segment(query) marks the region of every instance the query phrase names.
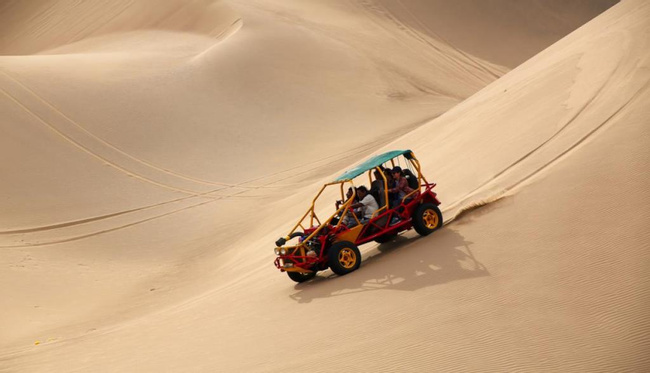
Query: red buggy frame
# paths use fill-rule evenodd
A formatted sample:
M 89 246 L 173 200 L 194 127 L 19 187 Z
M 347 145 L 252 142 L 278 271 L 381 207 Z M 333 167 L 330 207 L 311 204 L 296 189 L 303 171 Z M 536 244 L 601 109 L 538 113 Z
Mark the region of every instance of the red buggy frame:
M 332 182 L 325 184 L 314 199 L 310 208 L 285 238 L 277 239 L 275 251 L 277 257 L 274 263 L 277 268 L 287 273 L 291 279 L 297 282 L 304 282 L 314 277 L 318 271 L 329 268 L 338 275 L 344 275 L 357 269 L 362 261 L 358 246 L 371 241 L 386 242 L 401 232 L 413 228 L 421 235 L 428 235 L 443 225 L 442 215 L 438 207 L 440 203 L 433 189 L 436 185 L 427 181 L 422 174 L 418 160 L 410 150 L 399 150 L 377 155 L 340 176 Z M 402 198 L 398 205 L 392 206 L 387 202 L 377 210 L 369 221 L 364 224 L 350 211 L 357 192 L 353 187 L 353 196 L 346 201 L 325 221 L 321 222 L 315 211 L 315 202 L 329 186 L 339 185 L 342 201 L 344 185 L 348 183 L 354 186 L 353 179 L 367 172 L 370 180 L 370 174 L 376 171 L 383 179 L 384 201 L 389 201 L 388 186 L 388 179 L 385 173 L 384 163 L 394 166 L 396 159 L 399 164 L 402 157 L 407 167 L 416 171 L 417 175 L 410 173 L 411 178 L 417 178 L 418 187 Z M 350 227 L 343 224 L 342 216 L 351 216 L 357 223 Z M 285 245 L 295 237 L 300 241 L 294 245 Z M 310 225 L 304 226 L 308 219 Z

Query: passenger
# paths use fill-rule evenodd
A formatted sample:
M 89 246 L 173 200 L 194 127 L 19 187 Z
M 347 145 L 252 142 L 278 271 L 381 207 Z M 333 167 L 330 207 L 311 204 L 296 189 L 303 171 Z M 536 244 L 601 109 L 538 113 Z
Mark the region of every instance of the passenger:
M 403 169 L 405 170 L 402 170 L 408 182 L 409 187 L 410 187 L 415 190 L 419 188 L 419 184 L 418 177 L 414 175 L 412 171 L 408 169 Z
M 387 191 L 395 194 L 395 199 L 392 200 L 392 206 L 395 207 L 401 203 L 405 196 L 414 191 L 414 189 L 408 186 L 408 180 L 405 178 L 401 168 L 397 166 L 392 169 L 393 178 L 395 181 L 395 186 Z
M 385 193 L 385 182 L 379 170 L 375 168 L 374 174 L 375 180 L 371 184 L 370 194 L 374 197 L 378 204 L 380 208 L 385 206 L 386 202 Z
M 365 186 L 360 186 L 356 189 L 359 200 L 359 202 L 352 205 L 351 208 L 360 209 L 361 215 L 360 223 L 363 224 L 367 223 L 372 217 L 373 213 L 379 209 L 378 205 L 375 199 L 369 192 Z M 354 221 L 352 225 L 347 225 L 350 227 L 356 225 L 356 221 Z
M 396 187 L 396 183 L 391 170 L 389 169 L 384 169 L 384 173 L 386 177 L 387 181 L 388 199 L 387 203 L 389 204 L 389 208 L 393 207 L 392 205 L 393 201 L 397 199 L 397 194 L 398 193 L 390 191 L 392 190 Z

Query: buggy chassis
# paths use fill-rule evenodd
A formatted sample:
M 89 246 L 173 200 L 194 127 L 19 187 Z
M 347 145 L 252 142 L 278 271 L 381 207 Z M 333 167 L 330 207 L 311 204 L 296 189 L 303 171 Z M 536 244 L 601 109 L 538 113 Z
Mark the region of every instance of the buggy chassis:
M 275 251 L 276 255 L 275 266 L 283 272 L 287 272 L 290 278 L 297 282 L 307 281 L 315 276 L 316 272 L 330 268 L 338 275 L 344 275 L 357 269 L 362 261 L 358 246 L 371 241 L 386 242 L 401 232 L 414 228 L 420 235 L 428 235 L 443 225 L 442 216 L 438 207 L 440 203 L 432 189 L 437 185 L 427 181 L 421 171 L 420 163 L 411 150 L 399 150 L 378 155 L 343 174 L 333 181 L 325 184 L 314 198 L 310 207 L 286 236 L 277 240 Z M 372 184 L 371 175 L 376 169 L 383 179 L 383 189 L 385 205 L 380 207 L 366 224 L 362 224 L 356 215 L 350 210 L 356 195 L 355 187 L 352 197 L 347 199 L 333 214 L 321 222 L 315 211 L 315 204 L 326 188 L 338 185 L 342 201 L 344 194 L 344 186 L 348 184 L 354 186 L 353 179 L 366 172 Z M 401 156 L 417 173 L 417 188 L 403 197 L 398 205 L 391 208 L 389 202 L 388 179 L 381 165 L 389 162 L 394 168 L 396 159 Z M 356 225 L 349 227 L 342 223 L 346 214 L 356 220 Z M 299 238 L 299 242 L 293 246 L 285 243 L 295 238 Z

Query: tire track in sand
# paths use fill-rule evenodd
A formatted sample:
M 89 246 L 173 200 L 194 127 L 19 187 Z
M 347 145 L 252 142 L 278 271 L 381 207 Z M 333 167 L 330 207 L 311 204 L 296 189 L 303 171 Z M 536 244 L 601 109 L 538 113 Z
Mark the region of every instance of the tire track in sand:
M 563 158 L 569 154 L 603 128 L 620 114 L 626 108 L 640 97 L 650 88 L 650 83 L 647 82 L 633 94 L 628 101 L 623 104 L 602 122 L 576 141 L 566 149 L 558 154 L 550 160 L 514 183 L 504 188 L 496 195 L 491 197 L 487 204 L 498 201 L 502 196 L 526 182 L 540 173 L 558 162 Z M 473 196 L 469 195 L 451 205 L 444 209 L 444 211 L 449 211 L 466 201 Z M 460 209 L 459 213 L 447 220 L 445 224 L 451 222 L 458 217 L 464 211 Z
M 114 145 L 92 133 L 76 121 L 71 118 L 63 112 L 23 83 L 6 72 L 0 71 L 5 76 L 26 91 L 35 98 L 75 127 L 87 136 L 98 142 L 104 146 L 138 163 L 165 174 L 179 178 L 184 180 L 206 185 L 227 187 L 232 188 L 246 188 L 250 189 L 271 188 L 280 188 L 284 186 L 244 185 L 229 183 L 210 181 L 181 174 L 158 166 L 140 158 L 134 156 L 122 150 Z M 35 116 L 38 116 L 23 105 L 20 105 Z M 48 126 L 52 127 L 49 123 Z
M 139 180 L 162 188 L 191 195 L 198 196 L 202 193 L 186 189 L 174 187 L 164 184 L 130 171 L 110 160 L 92 151 L 82 144 L 74 140 L 58 129 L 50 124 L 43 118 L 31 110 L 7 91 L 3 88 L 0 88 L 3 94 L 25 111 L 34 117 L 45 126 L 61 138 L 75 147 L 94 158 L 95 158 L 123 173 Z M 214 192 L 221 190 L 217 188 Z
M 395 0 L 397 4 L 403 8 L 422 28 L 430 33 L 464 57 L 474 65 L 477 69 L 481 70 L 499 80 L 500 76 L 492 71 L 484 64 L 477 60 L 472 56 L 470 54 L 466 53 L 460 49 L 427 26 L 407 7 L 403 4 L 402 0 Z M 412 29 L 414 32 L 418 32 L 416 30 Z
M 33 243 L 29 243 L 18 245 L 2 245 L 0 248 L 5 249 L 36 247 L 45 246 L 55 244 L 71 242 L 119 230 L 127 228 L 161 218 L 183 211 L 187 210 L 207 204 L 215 202 L 217 200 L 208 200 L 179 209 L 132 222 L 115 227 L 108 228 L 90 233 L 74 236 L 61 239 L 57 239 L 43 242 Z
M 441 38 L 440 41 L 461 57 L 466 59 L 471 63 L 467 63 L 461 59 L 449 53 L 444 51 L 438 46 L 426 39 L 426 36 L 401 21 L 384 6 L 373 0 L 362 0 L 357 3 L 362 7 L 366 9 L 369 13 L 373 13 L 390 21 L 399 29 L 414 39 L 437 52 L 437 55 L 446 60 L 453 65 L 483 82 L 485 77 L 478 75 L 467 66 L 473 66 L 476 70 L 487 74 L 496 80 L 499 76 L 493 72 L 478 64 L 473 60 L 468 58 L 466 54 L 462 52 Z M 369 17 L 377 26 L 385 27 L 378 22 L 370 17 Z M 413 48 L 407 45 L 409 49 Z
M 134 156 L 122 150 L 110 143 L 95 135 L 77 122 L 72 119 L 52 104 L 23 83 L 3 71 L 0 71 L 3 74 L 41 102 L 81 131 L 86 135 L 99 142 L 103 145 L 136 162 L 151 168 L 157 171 L 186 180 L 206 185 L 220 186 L 224 188 L 214 190 L 209 193 L 232 188 L 239 189 L 278 189 L 300 185 L 293 183 L 289 184 L 275 185 L 278 182 L 283 181 L 297 175 L 303 174 L 311 171 L 314 165 L 329 160 L 324 166 L 343 160 L 352 156 L 366 152 L 375 147 L 383 145 L 391 141 L 395 135 L 404 132 L 404 128 L 390 133 L 376 140 L 353 149 L 294 166 L 280 171 L 238 183 L 227 183 L 210 181 L 181 174 L 166 169 Z M 305 167 L 309 167 L 308 170 L 271 182 L 254 185 L 247 184 L 269 178 Z M 416 123 L 405 130 L 409 131 L 412 127 L 416 127 L 435 118 L 433 117 Z M 20 105 L 27 111 L 34 116 L 38 116 L 23 105 Z M 190 191 L 191 194 L 196 194 L 197 192 Z
M 455 202 L 449 205 L 446 209 L 452 209 L 463 203 L 475 193 L 487 185 L 493 182 L 513 168 L 520 164 L 554 140 L 568 129 L 573 122 L 585 112 L 602 93 L 618 70 L 620 63 L 617 63 L 616 67 L 609 75 L 605 81 L 587 101 L 555 132 L 548 138 L 519 158 L 497 173 L 489 179 L 479 185 Z
M 166 205 L 171 203 L 180 202 L 188 199 L 197 198 L 194 196 L 188 196 L 171 200 L 136 208 L 125 210 L 103 215 L 96 216 L 74 220 L 66 222 L 52 224 L 34 227 L 9 230 L 0 231 L 0 235 L 21 234 L 38 232 L 63 228 L 66 228 L 78 225 L 86 224 L 103 220 L 135 212 L 143 211 Z
M 28 243 L 17 245 L 0 245 L 0 248 L 17 248 L 36 247 L 75 241 L 111 232 L 141 224 L 179 212 L 187 210 L 220 200 L 236 197 L 240 194 L 249 192 L 249 190 L 243 190 L 227 196 L 219 196 L 207 201 L 201 202 L 165 213 L 139 220 L 126 224 L 85 234 L 78 235 L 62 239 L 58 239 L 35 243 Z M 61 229 L 100 221 L 113 218 L 131 213 L 147 210 L 165 205 L 190 199 L 197 198 L 197 196 L 188 196 L 173 200 L 139 208 L 119 212 L 95 217 L 37 227 L 6 231 L 0 231 L 0 235 L 35 233 L 50 230 Z M 368 144 L 362 150 L 356 149 L 349 155 L 343 158 L 336 157 L 335 160 L 327 163 L 334 163 L 358 153 L 368 151 L 370 147 L 375 147 L 378 142 L 383 143 L 390 142 L 393 137 L 389 137 L 374 141 Z M 415 124 L 416 127 L 430 120 L 430 119 Z M 335 156 L 328 156 L 323 159 L 329 159 Z M 312 170 L 302 172 L 307 172 Z
M 180 212 L 228 198 L 236 197 L 240 194 L 249 192 L 249 190 L 243 190 L 226 196 L 219 196 L 207 201 L 200 202 L 195 204 L 157 215 L 114 227 L 100 230 L 90 233 L 73 236 L 62 239 L 57 239 L 34 243 L 26 243 L 18 245 L 0 245 L 0 248 L 12 249 L 16 248 L 37 247 L 63 243 L 71 242 L 104 234 L 131 227 L 148 222 Z M 35 233 L 43 231 L 67 228 L 79 225 L 91 223 L 153 208 L 180 201 L 196 198 L 198 196 L 189 196 L 153 205 L 143 207 L 95 217 L 37 227 L 6 231 L 0 231 L 0 235 L 18 234 L 27 233 Z M 355 149 L 344 153 L 352 153 L 345 156 L 327 156 L 319 161 L 336 158 L 326 164 L 335 163 L 356 154 L 369 151 L 370 149 L 393 140 L 392 134 L 367 144 L 361 150 Z M 416 128 L 429 121 L 434 118 L 429 118 L 423 121 L 419 121 L 411 126 Z M 312 170 L 302 172 L 307 172 Z
M 224 190 L 230 188 L 222 188 L 200 193 L 194 193 L 189 196 L 175 199 L 141 207 L 125 210 L 98 216 L 85 217 L 71 221 L 59 222 L 40 226 L 0 231 L 0 235 L 6 235 L 32 233 L 65 228 L 102 221 L 108 219 L 119 217 L 128 214 L 151 209 L 193 198 L 210 198 L 216 200 L 220 200 L 226 198 L 262 198 L 265 196 L 249 196 L 241 195 L 253 189 L 259 189 L 260 185 L 250 186 L 250 189 L 224 196 L 210 196 L 213 192 Z M 397 133 L 403 132 L 404 128 L 394 132 L 390 133 L 376 140 L 357 148 L 327 156 L 312 162 L 308 162 L 250 180 L 240 183 L 243 184 L 266 179 L 303 168 L 308 167 L 306 170 L 295 172 L 290 175 L 268 183 L 261 187 L 268 186 L 287 179 L 313 171 L 314 164 L 325 162 L 321 167 L 337 163 L 356 155 L 368 152 L 375 148 L 390 142 Z M 413 127 L 417 127 L 429 121 L 434 118 L 428 118 L 423 121 L 419 121 L 408 127 L 406 131 L 410 130 Z M 43 123 L 43 119 L 33 113 L 22 105 L 23 109 L 35 116 Z M 283 188 L 287 185 L 273 186 L 273 188 Z M 25 90 L 30 90 L 26 86 Z
M 93 232 L 81 234 L 59 239 L 55 239 L 34 243 L 25 243 L 17 245 L 0 245 L 0 249 L 8 249 L 45 246 L 55 244 L 71 242 L 104 234 L 120 230 L 142 224 L 181 212 L 229 198 L 234 197 L 239 194 L 246 193 L 246 189 L 227 196 L 221 196 L 196 203 L 157 215 L 151 216 L 121 225 L 109 228 L 97 230 Z M 60 226 L 56 227 L 49 226 L 44 229 L 32 229 L 30 233 L 40 232 L 46 230 L 59 229 L 84 224 L 103 219 L 108 219 L 133 212 L 146 210 L 154 206 L 144 207 L 146 208 L 133 209 L 136 211 L 129 211 L 113 214 L 89 221 L 82 221 L 73 222 L 64 227 Z M 177 200 L 164 202 L 156 205 L 156 207 L 174 202 L 196 198 L 193 196 L 188 196 Z

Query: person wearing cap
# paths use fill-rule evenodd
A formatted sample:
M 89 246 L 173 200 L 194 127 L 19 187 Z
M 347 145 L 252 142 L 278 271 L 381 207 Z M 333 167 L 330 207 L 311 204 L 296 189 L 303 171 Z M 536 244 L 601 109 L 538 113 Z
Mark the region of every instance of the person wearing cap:
M 405 196 L 414 191 L 415 190 L 408 186 L 408 181 L 405 177 L 402 170 L 398 165 L 391 170 L 395 183 L 393 188 L 388 189 L 388 193 L 395 193 L 396 197 L 393 201 L 393 206 L 396 206 L 400 204 Z

